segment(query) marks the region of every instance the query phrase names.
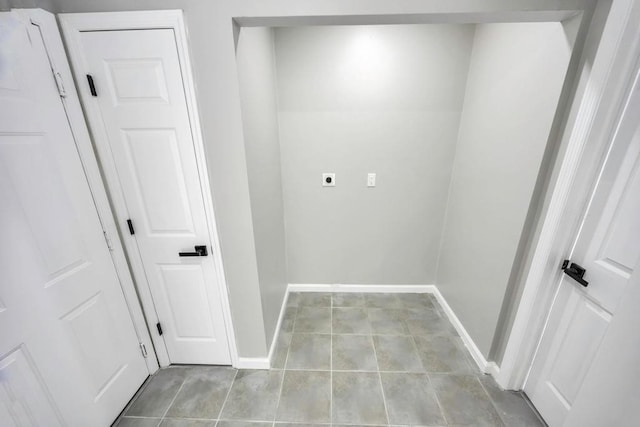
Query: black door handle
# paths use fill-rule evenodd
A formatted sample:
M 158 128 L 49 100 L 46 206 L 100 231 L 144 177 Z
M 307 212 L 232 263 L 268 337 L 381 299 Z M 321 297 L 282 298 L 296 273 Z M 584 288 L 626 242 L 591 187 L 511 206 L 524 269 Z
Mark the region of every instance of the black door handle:
M 179 252 L 179 256 L 184 257 L 208 256 L 208 253 L 206 245 L 196 245 L 195 247 L 194 245 L 195 251 L 196 252 Z
M 586 287 L 590 283 L 583 279 L 586 272 L 586 269 L 575 263 L 571 262 L 568 260 L 564 260 L 562 267 L 563 272 L 583 286 Z

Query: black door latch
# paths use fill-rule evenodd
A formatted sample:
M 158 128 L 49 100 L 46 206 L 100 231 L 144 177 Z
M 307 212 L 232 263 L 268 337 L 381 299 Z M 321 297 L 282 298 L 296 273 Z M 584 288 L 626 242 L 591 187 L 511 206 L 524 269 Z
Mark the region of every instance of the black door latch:
M 583 279 L 586 272 L 586 269 L 575 263 L 571 262 L 568 259 L 563 261 L 562 269 L 564 273 L 576 281 L 583 286 L 586 287 L 590 283 Z
M 193 248 L 195 248 L 195 252 L 179 252 L 179 256 L 184 257 L 190 257 L 207 256 L 208 254 L 207 248 L 206 245 L 197 245 Z

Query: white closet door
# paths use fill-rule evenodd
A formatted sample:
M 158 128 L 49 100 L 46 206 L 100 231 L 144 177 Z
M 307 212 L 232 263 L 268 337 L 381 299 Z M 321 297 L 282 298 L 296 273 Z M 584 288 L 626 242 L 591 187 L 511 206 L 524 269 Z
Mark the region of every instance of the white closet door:
M 107 174 L 110 189 L 123 193 L 127 213 L 118 212 L 120 224 L 126 234 L 130 234 L 126 222 L 130 218 L 134 231 L 133 237 L 145 272 L 136 276 L 138 283 L 148 282 L 171 363 L 227 364 L 231 362 L 224 321 L 221 297 L 211 254 L 212 249 L 192 136 L 175 37 L 171 29 L 149 30 L 93 31 L 81 32 L 79 37 L 85 70 L 75 70 L 83 88 L 84 103 L 97 103 L 102 123 L 95 120 L 90 123 L 102 152 L 109 153 L 115 166 L 115 175 Z M 208 255 L 194 256 L 179 256 L 181 252 L 197 254 L 195 246 L 205 246 Z M 92 76 L 96 96 L 91 95 L 85 73 Z
M 550 318 L 524 390 L 550 426 L 561 426 L 572 412 L 574 403 L 581 397 L 583 382 L 601 380 L 605 385 L 608 378 L 619 376 L 630 370 L 630 366 L 610 366 L 607 373 L 593 371 L 592 365 L 599 352 L 611 324 L 616 316 L 620 302 L 632 292 L 632 288 L 640 286 L 640 128 L 638 121 L 640 110 L 640 89 L 637 84 L 617 133 L 611 153 L 604 168 L 576 245 L 572 260 L 587 269 L 584 279 L 589 283 L 585 288 L 569 276 L 564 278 L 552 308 Z M 637 341 L 637 325 L 628 324 L 628 338 Z M 599 401 L 593 400 L 590 404 L 597 407 Z
M 148 372 L 102 229 L 38 28 L 22 21 L 14 13 L 1 13 L 0 18 L 0 357 L 0 425 L 39 425 L 106 426 L 112 422 L 148 376 Z

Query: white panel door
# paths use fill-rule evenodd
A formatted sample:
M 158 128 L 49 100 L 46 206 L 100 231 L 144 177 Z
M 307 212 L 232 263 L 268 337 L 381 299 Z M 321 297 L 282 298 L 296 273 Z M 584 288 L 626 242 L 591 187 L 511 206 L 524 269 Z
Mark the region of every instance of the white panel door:
M 591 368 L 622 299 L 635 287 L 640 286 L 639 272 L 640 266 L 640 125 L 640 92 L 636 85 L 594 194 L 592 202 L 576 244 L 573 259 L 587 269 L 585 279 L 589 282 L 586 288 L 570 278 L 565 276 L 553 305 L 547 327 L 525 388 L 531 400 L 551 427 L 563 425 L 580 394 L 582 385 L 590 375 L 596 375 Z M 637 325 L 629 325 L 629 339 L 637 339 Z M 630 368 L 622 366 L 610 366 L 611 374 Z
M 102 122 L 92 121 L 91 125 L 102 149 L 107 146 L 117 176 L 107 176 L 110 188 L 122 193 L 126 207 L 126 216 L 119 212 L 119 220 L 124 233 L 129 234 L 126 219 L 132 220 L 135 242 L 143 267 L 143 274 L 136 277 L 138 283 L 148 283 L 161 326 L 164 340 L 171 363 L 230 364 L 230 357 L 222 308 L 222 303 L 211 254 L 211 245 L 179 61 L 173 30 L 167 29 L 81 32 L 79 37 L 85 74 L 92 76 L 97 96 L 90 96 L 88 81 L 82 81 L 84 103 L 97 103 Z M 207 256 L 179 256 L 180 252 L 195 253 L 195 246 L 206 246 Z
M 148 376 L 148 372 L 102 229 L 38 28 L 22 21 L 13 13 L 1 13 L 0 18 L 0 411 L 0 425 L 5 426 L 106 426 L 112 422 Z

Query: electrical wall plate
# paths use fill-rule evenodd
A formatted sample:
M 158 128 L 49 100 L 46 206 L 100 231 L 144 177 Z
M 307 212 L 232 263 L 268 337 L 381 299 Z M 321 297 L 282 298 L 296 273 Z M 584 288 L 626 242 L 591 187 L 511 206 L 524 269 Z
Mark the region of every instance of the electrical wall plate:
M 334 187 L 335 185 L 335 173 L 323 173 L 322 176 L 322 186 L 325 187 Z
M 376 173 L 368 173 L 367 178 L 367 187 L 375 187 L 376 185 Z

